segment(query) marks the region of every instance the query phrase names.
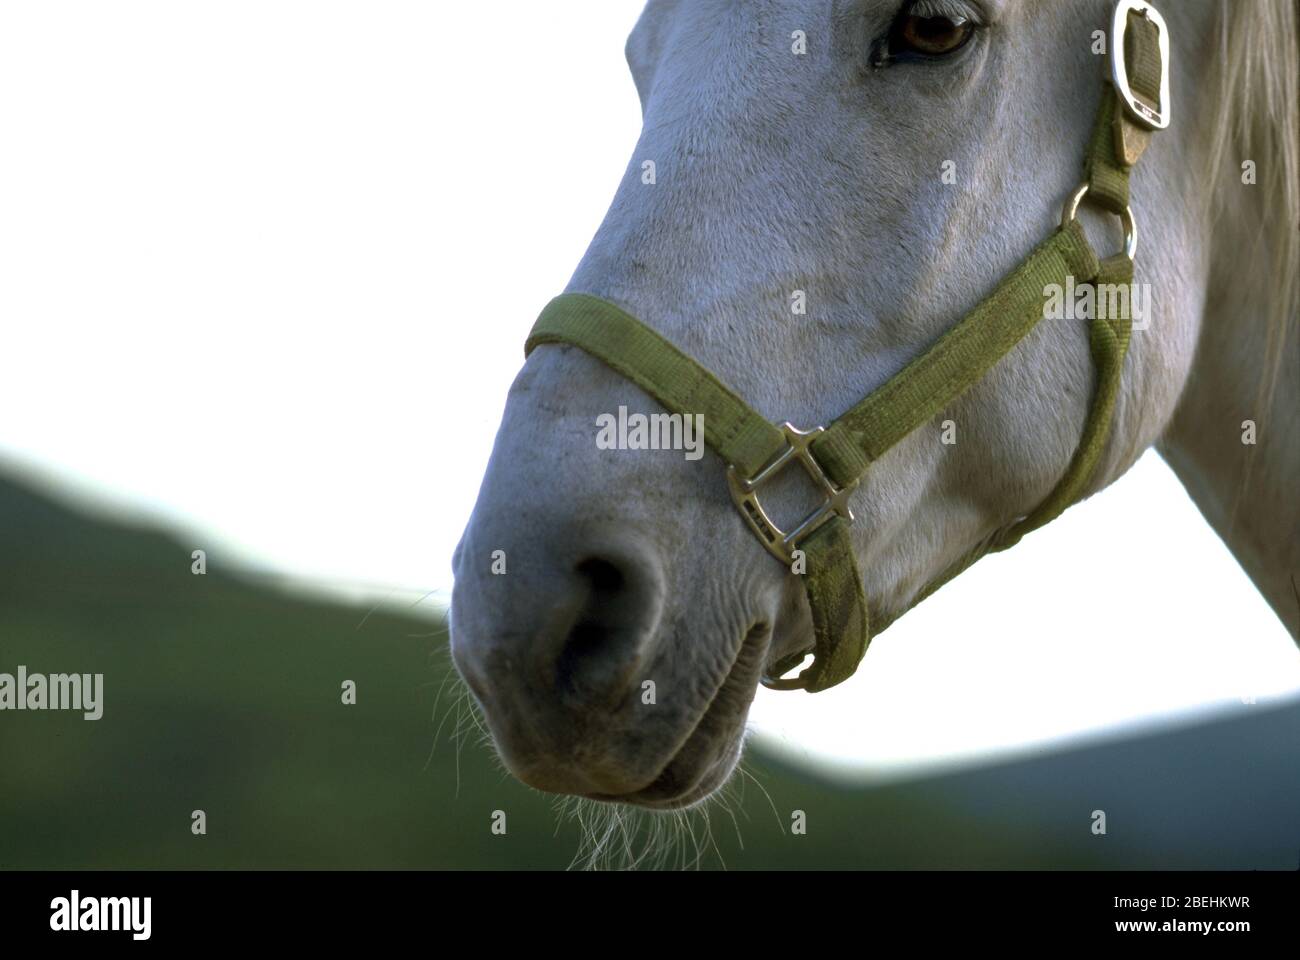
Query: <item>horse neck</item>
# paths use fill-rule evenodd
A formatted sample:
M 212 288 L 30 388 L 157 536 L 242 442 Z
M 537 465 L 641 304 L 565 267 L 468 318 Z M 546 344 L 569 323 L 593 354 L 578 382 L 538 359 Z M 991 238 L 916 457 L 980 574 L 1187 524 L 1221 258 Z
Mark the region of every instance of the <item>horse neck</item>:
M 1300 278 L 1296 277 L 1300 243 L 1294 227 L 1300 220 L 1300 112 L 1295 77 L 1300 68 L 1295 41 L 1298 11 L 1292 0 L 1261 0 L 1257 3 L 1220 7 L 1222 19 L 1214 46 L 1218 95 L 1198 128 L 1211 133 L 1210 165 L 1200 183 L 1216 184 L 1199 235 L 1209 238 L 1205 302 L 1195 360 L 1177 409 L 1158 446 L 1201 511 L 1290 630 L 1300 641 L 1300 443 Z M 1237 168 L 1248 158 L 1258 166 L 1258 184 L 1246 185 Z
M 1273 252 L 1257 250 L 1260 219 L 1241 215 L 1234 226 L 1217 234 L 1211 256 L 1221 268 L 1213 270 L 1195 361 L 1178 407 L 1158 447 L 1196 504 L 1291 632 L 1300 640 L 1300 509 L 1296 506 L 1300 485 L 1300 377 L 1300 338 L 1295 336 L 1295 322 L 1279 323 L 1278 287 L 1259 266 Z M 1279 345 L 1281 331 L 1290 327 L 1290 335 Z M 1261 190 L 1258 207 L 1268 205 Z M 1261 208 L 1254 215 L 1268 217 Z

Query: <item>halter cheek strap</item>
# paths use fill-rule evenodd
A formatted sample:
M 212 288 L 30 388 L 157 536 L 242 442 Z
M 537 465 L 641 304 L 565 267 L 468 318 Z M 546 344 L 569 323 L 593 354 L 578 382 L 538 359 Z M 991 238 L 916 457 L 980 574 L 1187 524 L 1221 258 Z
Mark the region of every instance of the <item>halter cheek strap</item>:
M 648 326 L 608 301 L 581 293 L 562 294 L 545 307 L 526 342 L 526 354 L 545 344 L 577 346 L 636 384 L 672 413 L 703 414 L 705 443 L 728 464 L 728 488 L 743 521 L 773 556 L 792 569 L 802 550 L 804 584 L 814 626 L 813 647 L 776 663 L 762 682 L 777 689 L 824 690 L 852 676 L 864 654 L 871 635 L 866 602 L 848 531 L 853 519 L 848 500 L 865 472 L 900 440 L 931 421 L 1021 342 L 1044 316 L 1045 289 L 1076 284 L 1131 284 L 1137 236 L 1128 202 L 1129 172 L 1146 146 L 1151 131 L 1169 124 L 1168 32 L 1160 15 L 1143 0 L 1118 0 L 1111 32 L 1112 85 L 1105 90 L 1085 159 L 1084 180 L 1066 204 L 1061 225 L 971 311 L 920 356 L 825 429 L 801 431 L 787 423 L 777 427 L 758 414 L 707 369 Z M 1054 489 L 1034 511 L 1002 528 L 926 585 L 911 603 L 918 603 L 986 553 L 1013 546 L 1024 534 L 1052 520 L 1085 493 L 1107 441 L 1131 330 L 1128 296 L 1113 298 L 1119 309 L 1090 321 L 1089 341 L 1097 379 L 1079 448 Z M 797 463 L 823 495 L 823 503 L 790 531 L 781 530 L 763 508 L 759 491 L 768 480 Z M 1122 217 L 1126 232 L 1125 253 L 1099 260 L 1074 215 L 1084 200 Z M 795 678 L 781 678 L 810 654 L 814 662 Z M 877 634 L 892 621 L 877 622 Z

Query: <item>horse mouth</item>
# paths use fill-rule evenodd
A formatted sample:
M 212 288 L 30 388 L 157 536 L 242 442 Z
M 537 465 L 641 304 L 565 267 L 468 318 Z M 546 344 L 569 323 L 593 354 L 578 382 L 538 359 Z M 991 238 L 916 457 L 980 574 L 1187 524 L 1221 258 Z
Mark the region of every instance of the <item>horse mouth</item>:
M 709 703 L 680 745 L 653 780 L 643 788 L 625 794 L 587 794 L 588 799 L 633 805 L 656 810 L 682 809 L 703 801 L 724 783 L 739 760 L 743 745 L 744 720 L 756 691 L 767 649 L 771 628 L 762 623 L 749 629 L 736 656 Z

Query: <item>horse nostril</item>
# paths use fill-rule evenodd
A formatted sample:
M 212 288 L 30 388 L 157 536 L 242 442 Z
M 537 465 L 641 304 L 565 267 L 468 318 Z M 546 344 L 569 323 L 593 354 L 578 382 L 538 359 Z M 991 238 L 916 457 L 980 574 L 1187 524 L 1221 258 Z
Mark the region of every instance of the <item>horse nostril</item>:
M 606 557 L 590 556 L 579 562 L 573 567 L 584 595 L 555 663 L 556 687 L 569 698 L 584 699 L 620 696 L 638 662 L 642 643 L 656 622 L 655 591 L 617 562 Z
M 624 583 L 624 576 L 621 570 L 613 563 L 600 557 L 590 557 L 579 562 L 575 568 L 588 582 L 593 590 L 598 593 L 611 594 L 617 593 L 622 587 Z

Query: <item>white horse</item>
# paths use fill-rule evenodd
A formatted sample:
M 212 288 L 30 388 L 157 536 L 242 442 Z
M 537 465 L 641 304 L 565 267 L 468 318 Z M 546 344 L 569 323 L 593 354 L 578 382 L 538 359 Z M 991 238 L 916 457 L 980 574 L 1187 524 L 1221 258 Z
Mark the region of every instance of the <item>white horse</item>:
M 1103 88 L 1095 31 L 1109 29 L 1110 0 L 651 0 L 626 46 L 645 116 L 642 135 L 611 209 L 567 288 L 618 303 L 713 371 L 768 420 L 825 424 L 889 378 L 973 307 L 1049 230 L 1078 173 Z M 598 415 L 663 410 L 631 383 L 578 349 L 552 346 L 533 352 L 513 385 L 479 500 L 455 556 L 451 648 L 510 771 L 539 789 L 659 808 L 684 808 L 713 793 L 735 769 L 749 706 L 764 668 L 809 646 L 810 618 L 799 579 L 769 557 L 732 508 L 718 457 L 598 446 Z M 1296 0 L 1156 0 L 1171 28 L 1174 124 L 1156 135 L 1132 178 L 1133 204 L 1142 232 L 1136 282 L 1150 285 L 1150 327 L 1134 334 L 1108 442 L 1088 493 L 1104 488 L 1155 444 L 1280 617 L 1299 630 L 1300 357 L 1297 353 L 1300 169 Z M 853 497 L 852 540 L 872 616 L 901 615 L 925 584 L 986 537 L 1041 502 L 1064 472 L 1079 441 L 1094 377 L 1084 324 L 1043 323 L 943 414 L 963 424 L 962 443 L 945 447 L 926 429 L 911 434 L 873 465 Z M 806 315 L 791 316 L 795 290 L 806 296 Z M 802 485 L 779 491 L 791 512 Z M 1093 241 L 1103 253 L 1115 245 L 1101 230 Z

